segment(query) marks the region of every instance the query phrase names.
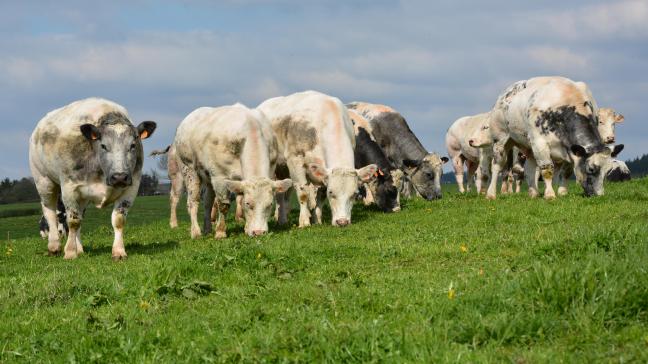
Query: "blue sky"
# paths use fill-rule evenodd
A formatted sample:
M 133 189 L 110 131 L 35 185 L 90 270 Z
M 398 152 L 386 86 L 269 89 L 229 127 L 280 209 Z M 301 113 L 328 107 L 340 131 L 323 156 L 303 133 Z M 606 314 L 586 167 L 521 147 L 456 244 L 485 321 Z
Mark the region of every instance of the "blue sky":
M 313 88 L 348 101 L 365 101 L 388 104 L 402 113 L 427 148 L 445 154 L 444 137 L 448 126 L 459 117 L 487 111 L 504 88 L 515 81 L 541 75 L 560 75 L 587 82 L 600 106 L 612 107 L 625 116 L 625 122 L 617 127 L 617 139 L 626 145 L 622 160 L 646 153 L 648 86 L 648 1 L 488 1 L 412 1 L 368 0 L 326 1 L 322 0 L 126 1 L 91 2 L 87 1 L 3 1 L 0 11 L 0 177 L 28 176 L 28 138 L 38 120 L 49 111 L 73 101 L 92 96 L 106 97 L 127 107 L 135 124 L 145 119 L 158 121 L 158 131 L 144 144 L 147 151 L 170 144 L 179 121 L 197 107 L 222 105 L 240 102 L 252 107 L 267 98 Z M 147 171 L 156 164 L 150 159 L 145 166 Z

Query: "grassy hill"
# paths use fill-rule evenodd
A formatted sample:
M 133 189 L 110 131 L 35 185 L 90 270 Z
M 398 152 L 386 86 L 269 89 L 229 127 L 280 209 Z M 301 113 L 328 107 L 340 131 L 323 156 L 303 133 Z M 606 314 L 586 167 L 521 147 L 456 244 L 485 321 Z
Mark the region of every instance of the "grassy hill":
M 570 196 L 553 201 L 531 200 L 524 195 L 504 196 L 494 202 L 475 195 L 459 196 L 451 185 L 441 201 L 409 200 L 398 214 L 386 214 L 360 206 L 354 207 L 353 224 L 345 229 L 326 226 L 278 229 L 271 224 L 272 233 L 259 239 L 242 236 L 242 226 L 230 223 L 230 238 L 218 242 L 209 237 L 190 241 L 185 207 L 180 207 L 181 228 L 172 231 L 168 226 L 168 206 L 166 197 L 139 197 L 130 213 L 126 233 L 127 261 L 115 263 L 110 260 L 112 237 L 108 210 L 90 209 L 82 230 L 86 253 L 73 262 L 45 255 L 47 245 L 37 234 L 37 216 L 0 218 L 0 362 L 257 362 L 261 361 L 350 362 L 646 362 L 648 355 L 648 178 L 607 185 L 606 197 L 584 199 L 575 185 Z

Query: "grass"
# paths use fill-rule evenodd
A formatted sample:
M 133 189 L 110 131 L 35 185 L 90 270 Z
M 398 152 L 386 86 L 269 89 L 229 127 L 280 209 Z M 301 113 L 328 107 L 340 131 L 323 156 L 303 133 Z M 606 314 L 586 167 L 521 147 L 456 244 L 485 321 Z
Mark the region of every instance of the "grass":
M 172 231 L 168 226 L 168 205 L 165 197 L 138 198 L 130 214 L 126 234 L 128 261 L 113 263 L 110 257 L 112 238 L 108 210 L 89 209 L 83 229 L 86 253 L 73 262 L 45 255 L 46 243 L 39 237 L 34 217 L 3 218 L 0 227 L 0 362 L 503 362 L 647 362 L 648 356 L 648 178 L 606 186 L 607 196 L 586 199 L 574 185 L 570 196 L 553 201 L 531 200 L 522 195 L 503 196 L 496 201 L 456 193 L 453 185 L 440 201 L 408 200 L 400 213 L 386 214 L 356 205 L 353 224 L 345 229 L 321 225 L 305 229 L 271 227 L 272 233 L 260 238 L 244 237 L 241 225 L 230 223 L 230 238 L 218 242 L 209 237 L 190 241 L 185 207 L 179 208 L 181 227 Z M 290 221 L 298 220 L 294 210 Z

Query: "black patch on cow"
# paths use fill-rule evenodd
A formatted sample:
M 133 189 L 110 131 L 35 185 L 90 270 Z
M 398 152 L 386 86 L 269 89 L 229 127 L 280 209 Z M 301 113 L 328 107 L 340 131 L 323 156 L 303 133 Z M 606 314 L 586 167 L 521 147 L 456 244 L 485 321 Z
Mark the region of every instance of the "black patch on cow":
M 109 112 L 101 116 L 98 121 L 99 125 L 102 126 L 121 124 L 126 124 L 132 126 L 130 121 L 127 116 L 119 112 L 113 112 Z
M 283 140 L 290 144 L 299 146 L 298 150 L 293 151 L 295 152 L 309 151 L 315 148 L 318 141 L 317 134 L 317 130 L 306 123 L 302 121 L 294 120 L 291 116 L 287 116 L 278 121 L 278 128 L 274 130 L 281 134 L 282 134 Z
M 504 94 L 498 98 L 496 105 L 500 105 L 504 110 L 507 110 L 510 104 L 512 98 L 527 87 L 527 81 L 518 81 L 505 90 Z
M 631 180 L 631 174 L 627 171 L 623 171 L 621 168 L 618 167 L 611 169 L 608 173 L 606 177 L 607 180 L 613 182 L 621 182 Z
M 245 138 L 241 138 L 239 139 L 229 140 L 226 144 L 226 150 L 233 155 L 239 158 L 243 150 L 246 140 Z
M 562 142 L 568 148 L 574 145 L 579 145 L 585 147 L 588 153 L 592 153 L 599 152 L 605 148 L 600 139 L 599 133 L 595 126 L 596 122 L 593 114 L 588 115 L 584 115 L 577 112 L 575 107 L 567 105 L 555 109 L 542 111 L 535 124 L 540 130 L 542 134 L 546 135 L 553 132 Z
M 59 137 L 60 133 L 59 129 L 56 127 L 52 125 L 49 126 L 50 129 L 44 130 L 39 133 L 38 139 L 42 145 L 50 144 L 50 145 L 54 144 Z
M 116 209 L 120 214 L 127 215 L 128 211 L 132 204 L 131 202 L 127 200 L 123 200 L 117 205 Z

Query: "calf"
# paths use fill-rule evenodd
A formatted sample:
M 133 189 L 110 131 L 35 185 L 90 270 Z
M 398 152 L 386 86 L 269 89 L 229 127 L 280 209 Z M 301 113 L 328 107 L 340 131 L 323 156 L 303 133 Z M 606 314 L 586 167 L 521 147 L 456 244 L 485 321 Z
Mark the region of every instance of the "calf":
M 44 216 L 49 226 L 57 226 L 56 205 L 60 195 L 66 211 L 69 232 L 64 250 L 64 259 L 73 259 L 83 252 L 80 235 L 80 229 L 84 210 L 89 202 L 100 208 L 113 204 L 111 220 L 115 233 L 111 257 L 116 260 L 126 258 L 123 237 L 123 230 L 127 214 L 138 192 L 143 161 L 143 150 L 141 140 L 151 136 L 157 126 L 153 121 L 145 121 L 134 128 L 125 109 L 116 103 L 103 99 L 91 98 L 74 102 L 51 112 L 40 120 L 30 138 L 29 157 L 31 171 L 40 197 Z M 59 233 L 55 229 L 50 229 L 48 235 L 48 251 L 53 255 L 60 251 Z
M 359 102 L 354 102 L 346 105 L 350 109 L 356 111 L 368 120 L 372 128 L 372 132 L 375 139 L 395 167 L 402 170 L 405 174 L 408 182 L 404 184 L 402 194 L 408 198 L 412 193 L 409 187 L 413 188 L 417 194 L 429 200 L 442 198 L 440 182 L 442 173 L 442 165 L 448 161 L 448 157 L 440 157 L 435 153 L 428 153 L 409 127 L 404 118 L 392 108 L 386 106 Z
M 370 203 L 375 202 L 379 208 L 385 212 L 400 211 L 399 188 L 401 187 L 395 184 L 402 181 L 402 171 L 395 169 L 373 137 L 369 123 L 365 118 L 353 110 L 349 110 L 349 115 L 353 124 L 356 143 L 354 153 L 355 167 L 358 168 L 371 164 L 376 164 L 379 168 L 374 180 L 364 186 L 367 194 L 366 203 Z
M 485 139 L 493 140 L 492 148 L 493 158 L 491 165 L 491 175 L 496 176 L 506 163 L 506 157 L 512 147 L 517 145 L 527 156 L 527 179 L 530 197 L 538 196 L 537 184 L 539 171 L 546 183 L 545 198 L 552 199 L 556 197 L 551 183 L 554 175 L 554 165 L 575 165 L 574 171 L 587 196 L 604 194 L 603 180 L 610 167 L 610 158 L 614 153 L 602 143 L 597 127 L 598 123 L 598 108 L 586 84 L 559 77 L 539 77 L 524 81 L 519 81 L 509 87 L 498 99 L 492 112 L 488 127 L 481 132 L 489 134 Z M 495 198 L 495 178 L 492 178 L 486 196 L 491 199 Z M 559 194 L 567 194 L 566 178 L 558 190 Z
M 69 230 L 66 219 L 66 215 L 65 208 L 61 199 L 59 195 L 57 202 L 56 210 L 57 222 L 57 227 L 58 233 L 60 237 L 65 237 Z M 43 239 L 47 238 L 49 234 L 49 226 L 46 219 L 44 215 L 40 218 L 39 226 L 40 234 Z
M 197 217 L 201 187 L 204 187 L 205 215 L 211 218 L 210 224 L 216 224 L 215 239 L 227 237 L 225 218 L 230 206 L 230 191 L 242 197 L 245 220 L 245 233 L 250 236 L 257 236 L 266 233 L 268 229 L 268 219 L 271 213 L 274 193 L 287 191 L 292 183 L 290 179 L 275 181 L 271 179 L 277 159 L 277 143 L 266 117 L 258 110 L 249 109 L 241 104 L 216 108 L 204 107 L 195 110 L 186 117 L 178 127 L 172 148 L 175 148 L 176 158 L 184 165 L 181 169 L 188 194 L 188 207 L 191 219 L 191 238 L 198 238 L 201 234 Z M 211 231 L 206 225 L 205 231 Z
M 259 107 L 269 118 L 278 141 L 281 164 L 277 167 L 278 174 L 288 172 L 293 181 L 300 206 L 299 227 L 311 225 L 311 216 L 314 222 L 321 223 L 321 199 L 317 197 L 316 187 L 326 187 L 326 193 L 331 209 L 333 226 L 345 226 L 351 223 L 352 204 L 360 183 L 367 183 L 373 179 L 378 168 L 374 163 L 359 169 L 354 168 L 354 149 L 355 141 L 353 129 L 347 110 L 339 99 L 314 91 L 306 91 L 283 97 L 272 98 L 263 102 Z M 279 211 L 279 223 L 286 223 L 286 197 L 278 195 Z M 315 197 L 316 206 L 309 206 L 308 201 Z

